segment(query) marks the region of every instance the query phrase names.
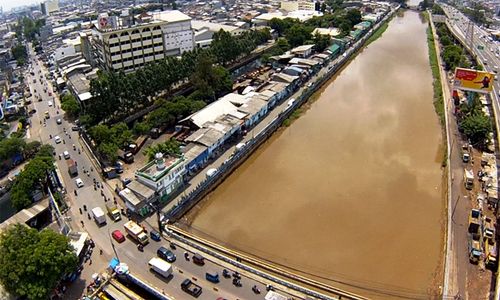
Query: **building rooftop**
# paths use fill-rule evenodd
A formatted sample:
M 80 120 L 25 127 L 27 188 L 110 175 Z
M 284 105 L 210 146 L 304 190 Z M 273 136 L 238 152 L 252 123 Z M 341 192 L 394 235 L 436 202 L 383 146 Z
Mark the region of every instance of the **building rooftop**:
M 198 130 L 197 130 L 186 139 L 187 142 L 194 142 L 198 143 L 207 147 L 210 147 L 215 144 L 223 137 L 225 133 L 218 130 L 219 129 L 211 128 L 202 128 Z
M 170 11 L 166 11 L 154 12 L 152 14 L 153 20 L 164 21 L 171 23 L 175 22 L 188 21 L 192 18 L 178 10 L 168 10 Z
M 132 180 L 128 185 L 127 183 L 127 188 L 136 194 L 145 199 L 150 199 L 154 196 L 155 190 L 152 189 L 146 185 L 136 180 Z
M 313 37 L 316 33 L 319 33 L 321 35 L 328 35 L 332 37 L 337 36 L 342 32 L 337 28 L 330 27 L 332 28 L 315 28 L 312 33 Z
M 139 205 L 141 202 L 141 201 L 130 189 L 126 188 L 119 192 L 119 195 L 125 200 L 135 206 Z
M 156 159 L 150 162 L 143 167 L 139 169 L 135 172 L 136 177 L 143 177 L 150 180 L 156 182 L 166 175 L 173 168 L 185 160 L 182 156 L 180 157 L 171 156 L 163 157 L 163 165 L 158 164 Z
M 230 33 L 237 30 L 240 31 L 241 29 L 235 26 L 228 25 L 216 23 L 205 21 L 196 20 L 192 20 L 191 22 L 192 26 L 193 29 L 198 31 L 204 29 L 204 28 L 209 30 L 213 32 L 217 32 L 221 30 L 221 29 Z

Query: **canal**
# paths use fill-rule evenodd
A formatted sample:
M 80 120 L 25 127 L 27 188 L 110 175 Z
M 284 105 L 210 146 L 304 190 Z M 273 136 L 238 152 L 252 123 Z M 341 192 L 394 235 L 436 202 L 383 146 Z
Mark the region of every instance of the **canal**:
M 280 264 L 324 282 L 365 296 L 380 299 L 407 297 L 421 299 L 433 298 L 441 281 L 441 257 L 444 229 L 444 206 L 441 167 L 443 142 L 438 118 L 433 109 L 432 78 L 428 57 L 426 35 L 427 23 L 417 12 L 407 11 L 394 17 L 383 36 L 367 47 L 343 70 L 320 90 L 304 111 L 303 115 L 290 126 L 279 131 L 255 153 L 190 214 L 191 231 L 230 247 Z

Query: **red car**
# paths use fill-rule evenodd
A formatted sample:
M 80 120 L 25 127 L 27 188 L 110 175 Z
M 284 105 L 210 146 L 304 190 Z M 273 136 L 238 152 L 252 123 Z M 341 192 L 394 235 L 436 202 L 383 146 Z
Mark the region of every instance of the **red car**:
M 116 230 L 112 232 L 112 236 L 116 241 L 120 243 L 125 241 L 125 237 L 121 232 L 120 230 Z

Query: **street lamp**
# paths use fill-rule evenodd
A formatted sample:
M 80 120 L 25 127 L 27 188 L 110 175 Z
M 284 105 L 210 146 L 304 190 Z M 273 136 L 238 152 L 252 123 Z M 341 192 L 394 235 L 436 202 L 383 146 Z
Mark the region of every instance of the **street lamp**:
M 111 234 L 109 230 L 109 227 L 108 229 L 108 236 L 110 240 L 111 245 L 116 258 L 119 260 L 120 260 L 114 244 L 112 240 Z

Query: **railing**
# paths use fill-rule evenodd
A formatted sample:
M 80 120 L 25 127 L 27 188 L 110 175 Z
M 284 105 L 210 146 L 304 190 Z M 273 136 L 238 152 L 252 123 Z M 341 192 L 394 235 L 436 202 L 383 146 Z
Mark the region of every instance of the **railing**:
M 225 255 L 213 250 L 209 247 L 203 246 L 199 239 L 195 241 L 189 238 L 185 237 L 183 233 L 179 229 L 171 228 L 166 232 L 169 236 L 200 251 L 227 263 L 253 274 L 271 281 L 275 283 L 314 298 L 325 300 L 338 299 L 335 297 L 328 296 L 300 285 L 270 274 L 264 271 L 252 267 L 243 263 L 239 260 L 235 260 L 226 255 Z M 366 300 L 367 298 L 341 290 L 313 280 L 304 278 L 301 276 L 293 274 L 287 271 L 282 271 L 278 268 L 264 264 L 261 264 L 255 259 L 246 258 L 245 260 L 268 270 L 271 268 L 273 272 L 287 278 L 303 283 L 307 283 L 317 289 L 325 290 L 329 292 L 337 295 L 343 299 Z

